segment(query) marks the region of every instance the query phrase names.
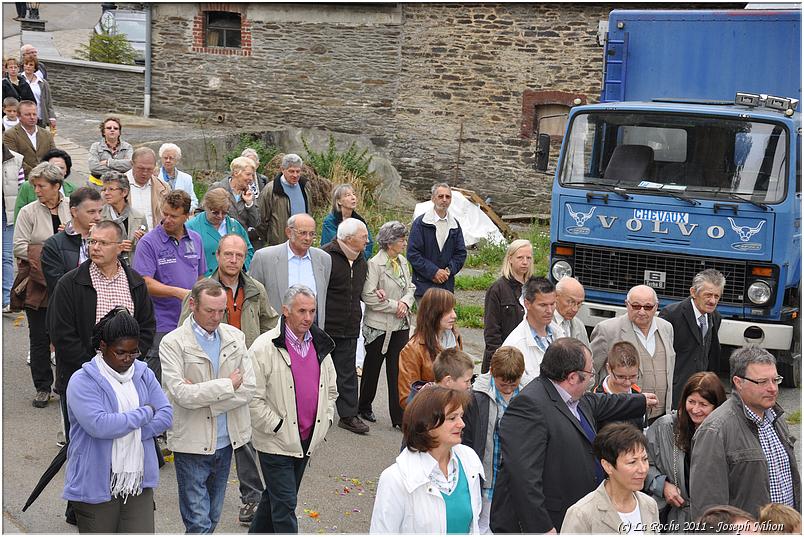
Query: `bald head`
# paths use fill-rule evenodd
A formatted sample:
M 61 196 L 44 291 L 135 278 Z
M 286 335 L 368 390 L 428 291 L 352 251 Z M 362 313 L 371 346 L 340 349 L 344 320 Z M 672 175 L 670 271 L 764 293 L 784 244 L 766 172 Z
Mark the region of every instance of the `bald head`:
M 645 333 L 649 330 L 658 308 L 658 298 L 654 289 L 645 285 L 639 285 L 630 289 L 626 299 L 627 315 L 632 322 Z
M 565 276 L 555 285 L 556 297 L 556 308 L 559 314 L 566 320 L 572 320 L 577 314 L 585 299 L 585 294 L 584 289 L 580 282 L 576 279 L 571 277 Z

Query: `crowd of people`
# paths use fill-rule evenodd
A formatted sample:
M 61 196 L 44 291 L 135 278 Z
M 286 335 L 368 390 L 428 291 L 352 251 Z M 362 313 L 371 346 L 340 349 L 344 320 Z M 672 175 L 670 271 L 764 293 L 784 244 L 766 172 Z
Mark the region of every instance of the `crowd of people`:
M 514 240 L 507 249 L 498 279 L 486 292 L 480 376 L 458 330 L 454 284 L 468 255 L 460 223 L 449 210 L 453 192 L 446 182 L 432 185 L 431 206 L 410 225 L 390 220 L 373 233 L 357 210 L 356 190 L 347 184 L 335 186 L 317 247 L 317 227 L 300 156 L 286 153 L 273 180 L 259 173 L 258 153 L 249 148 L 231 162 L 229 176 L 211 185 L 199 203 L 191 175 L 180 170 L 181 147 L 167 142 L 156 151 L 124 142 L 121 119 L 111 116 L 100 122 L 100 139 L 89 149 L 90 180 L 77 188 L 67 181 L 72 162 L 45 127 L 56 127 L 44 71 L 34 55 L 5 59 L 3 161 L 3 308 L 27 315 L 34 408 L 44 408 L 58 393 L 67 458 L 65 518 L 82 532 L 154 532 L 153 493 L 166 452 L 174 455 L 180 512 L 187 533 L 212 533 L 220 520 L 232 459 L 236 465 L 241 504 L 238 519 L 254 533 L 296 533 L 298 493 L 307 464 L 333 425 L 363 436 L 377 420 L 374 403 L 383 364 L 388 388 L 388 416 L 402 435 L 400 456 L 380 475 L 370 529 L 371 533 L 648 533 L 738 529 L 800 531 L 800 477 L 783 409 L 776 403 L 780 379 L 773 355 L 755 346 L 738 349 L 730 357 L 730 396 L 719 377 L 718 303 L 727 282 L 721 273 L 707 268 L 692 279 L 689 298 L 660 311 L 655 289 L 639 284 L 628 291 L 624 315 L 602 321 L 589 334 L 577 315 L 586 297 L 582 282 L 567 276 L 555 283 L 534 273 L 534 249 L 528 240 Z M 366 353 L 361 376 L 355 363 L 360 345 Z

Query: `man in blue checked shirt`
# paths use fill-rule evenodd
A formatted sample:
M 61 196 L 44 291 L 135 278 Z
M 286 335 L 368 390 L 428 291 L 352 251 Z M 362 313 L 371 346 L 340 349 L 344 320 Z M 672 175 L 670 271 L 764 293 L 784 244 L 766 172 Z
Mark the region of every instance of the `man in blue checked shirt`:
M 696 518 L 712 505 L 729 505 L 743 509 L 758 518 L 760 508 L 771 502 L 787 505 L 801 512 L 801 498 L 800 477 L 791 436 L 782 409 L 777 402 L 779 386 L 783 379 L 778 373 L 774 356 L 764 349 L 757 347 L 744 347 L 734 351 L 730 359 L 730 376 L 733 390 L 728 400 L 712 412 L 700 426 L 693 437 L 690 476 L 690 499 L 692 514 Z

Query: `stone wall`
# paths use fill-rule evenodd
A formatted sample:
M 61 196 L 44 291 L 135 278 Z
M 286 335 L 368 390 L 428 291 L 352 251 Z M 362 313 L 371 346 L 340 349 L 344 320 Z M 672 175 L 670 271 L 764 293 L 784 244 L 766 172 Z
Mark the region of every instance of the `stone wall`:
M 193 50 L 194 38 L 198 40 L 198 17 L 206 10 L 224 10 L 228 4 L 210 4 L 155 4 L 153 28 L 153 114 L 158 117 L 274 130 L 285 127 L 314 128 L 367 136 L 401 173 L 402 184 L 422 199 L 428 195 L 431 182 L 445 180 L 493 198 L 492 206 L 504 212 L 548 213 L 553 168 L 545 175 L 532 169 L 537 140 L 532 128 L 535 103 L 565 103 L 577 96 L 583 102 L 595 102 L 601 88 L 603 51 L 598 41 L 598 25 L 617 4 L 349 4 L 321 6 L 281 4 L 229 4 L 231 10 L 240 13 L 250 33 L 250 55 L 235 55 Z M 552 137 L 551 165 L 555 164 L 562 137 Z
M 144 93 L 144 67 L 117 65 L 62 58 L 56 59 L 42 58 L 48 70 L 48 81 L 50 85 L 53 101 L 60 106 L 73 107 L 106 113 L 111 112 L 142 115 L 143 111 Z

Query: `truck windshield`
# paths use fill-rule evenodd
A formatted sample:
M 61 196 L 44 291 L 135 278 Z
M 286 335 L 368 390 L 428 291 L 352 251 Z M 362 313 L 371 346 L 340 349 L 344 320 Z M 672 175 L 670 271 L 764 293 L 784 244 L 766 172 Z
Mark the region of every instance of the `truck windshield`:
M 615 112 L 597 112 L 577 115 L 573 120 L 559 177 L 561 184 L 565 186 L 594 184 L 637 192 L 641 190 L 682 194 L 691 197 L 732 199 L 738 197 L 757 203 L 777 203 L 784 200 L 788 167 L 788 131 L 781 125 L 765 122 L 711 117 Z

